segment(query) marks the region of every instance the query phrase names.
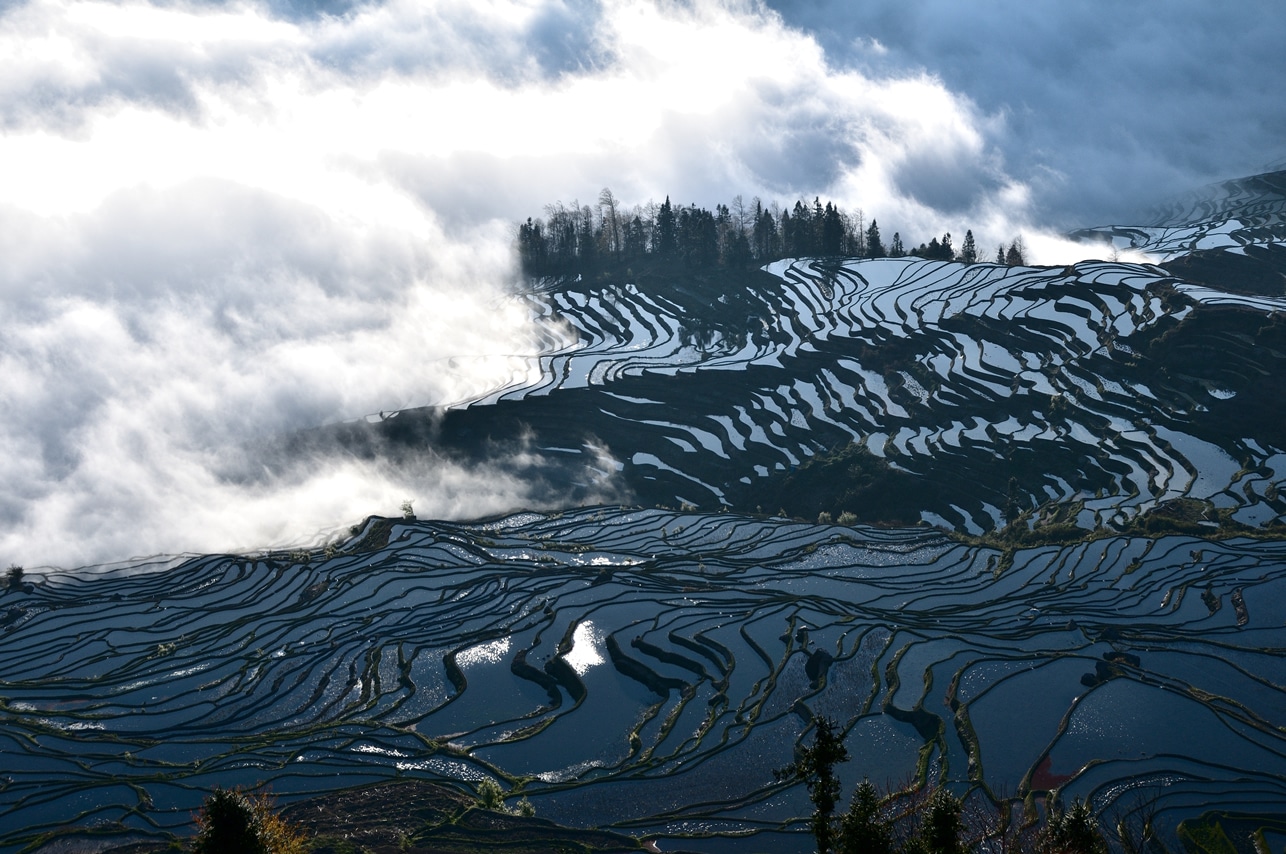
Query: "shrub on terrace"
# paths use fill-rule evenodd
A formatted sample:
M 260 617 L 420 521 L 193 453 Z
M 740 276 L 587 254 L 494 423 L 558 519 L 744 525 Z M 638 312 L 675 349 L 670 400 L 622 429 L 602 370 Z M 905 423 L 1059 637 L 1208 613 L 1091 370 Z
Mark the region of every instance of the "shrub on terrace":
M 205 801 L 197 819 L 198 832 L 192 844 L 193 854 L 306 854 L 308 849 L 304 835 L 276 814 L 271 799 L 266 795 L 250 795 L 238 789 L 217 788 Z

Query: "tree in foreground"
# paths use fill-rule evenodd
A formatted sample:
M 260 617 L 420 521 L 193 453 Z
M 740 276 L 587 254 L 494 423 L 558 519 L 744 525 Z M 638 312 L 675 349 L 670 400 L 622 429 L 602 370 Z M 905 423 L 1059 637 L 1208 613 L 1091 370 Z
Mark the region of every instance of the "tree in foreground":
M 924 808 L 918 833 L 904 849 L 911 854 L 965 854 L 966 849 L 962 842 L 963 833 L 965 829 L 961 816 L 962 812 L 962 802 L 944 788 L 935 788 Z
M 879 794 L 869 780 L 864 780 L 855 790 L 848 810 L 842 817 L 840 823 L 838 851 L 842 854 L 892 854 L 894 849 L 891 827 L 881 814 Z
M 805 783 L 815 810 L 811 823 L 819 854 L 828 854 L 833 850 L 832 843 L 834 838 L 833 813 L 840 794 L 840 784 L 835 772 L 836 764 L 849 760 L 848 751 L 834 725 L 829 719 L 817 718 L 813 745 L 800 750 L 796 762 L 775 772 L 778 779 L 801 781 Z
M 1051 803 L 1043 824 L 1015 827 L 1000 810 L 1000 805 L 983 799 L 962 800 L 940 786 L 906 791 L 884 798 L 867 779 L 856 787 L 848 808 L 825 837 L 818 836 L 818 850 L 844 854 L 965 854 L 976 851 L 1018 852 L 1022 854 L 1109 854 L 1109 846 L 1099 823 L 1088 804 L 1078 799 L 1065 811 Z M 1129 854 L 1149 851 L 1150 816 L 1145 814 L 1142 821 L 1120 831 L 1122 847 Z M 823 826 L 814 818 L 814 833 Z
M 1067 811 L 1051 810 L 1046 824 L 1037 838 L 1037 854 L 1107 854 L 1107 844 L 1087 803 L 1077 798 Z
M 271 799 L 266 795 L 252 796 L 240 790 L 217 788 L 206 800 L 196 820 L 198 831 L 191 848 L 195 854 L 306 854 L 308 849 L 303 835 L 274 812 Z

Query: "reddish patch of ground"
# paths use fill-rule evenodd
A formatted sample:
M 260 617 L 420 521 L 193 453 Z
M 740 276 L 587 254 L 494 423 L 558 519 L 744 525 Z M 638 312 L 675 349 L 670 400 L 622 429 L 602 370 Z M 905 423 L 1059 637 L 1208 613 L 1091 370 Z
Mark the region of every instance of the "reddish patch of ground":
M 1057 774 L 1052 769 L 1052 760 L 1048 753 L 1037 767 L 1031 778 L 1031 789 L 1036 790 L 1042 790 L 1046 791 L 1059 787 L 1072 779 L 1073 775 Z

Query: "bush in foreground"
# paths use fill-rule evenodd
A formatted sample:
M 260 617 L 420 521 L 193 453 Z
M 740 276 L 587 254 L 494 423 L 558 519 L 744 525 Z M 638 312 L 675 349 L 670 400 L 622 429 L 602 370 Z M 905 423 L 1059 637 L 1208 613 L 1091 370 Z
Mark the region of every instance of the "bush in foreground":
M 267 794 L 251 795 L 237 789 L 217 788 L 205 801 L 197 819 L 198 832 L 193 842 L 192 851 L 196 854 L 306 854 L 308 849 L 304 835 L 276 814 L 271 800 Z

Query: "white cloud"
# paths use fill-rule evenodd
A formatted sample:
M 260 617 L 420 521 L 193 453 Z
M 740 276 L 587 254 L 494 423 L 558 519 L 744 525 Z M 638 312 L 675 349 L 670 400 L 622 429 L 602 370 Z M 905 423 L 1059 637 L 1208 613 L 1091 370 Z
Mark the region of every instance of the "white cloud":
M 343 524 L 414 498 L 421 515 L 469 516 L 559 498 L 533 495 L 531 483 L 503 469 L 469 470 L 442 462 L 412 470 L 345 458 L 318 459 L 272 472 L 254 471 L 248 445 L 297 429 L 412 405 L 463 400 L 525 371 L 539 343 L 523 309 L 505 295 L 514 278 L 509 225 L 549 202 L 611 186 L 627 204 L 674 193 L 683 204 L 820 194 L 879 217 L 883 229 L 919 239 L 972 224 L 981 244 L 1010 237 L 1026 215 L 1029 193 L 1005 169 L 995 144 L 1006 124 L 926 73 L 878 75 L 832 68 L 815 41 L 753 3 L 522 0 L 390 2 L 292 21 L 246 1 L 221 6 L 33 0 L 0 12 L 0 307 L 7 322 L 0 350 L 0 476 L 10 487 L 0 505 L 0 559 L 64 565 L 143 552 L 251 547 Z

